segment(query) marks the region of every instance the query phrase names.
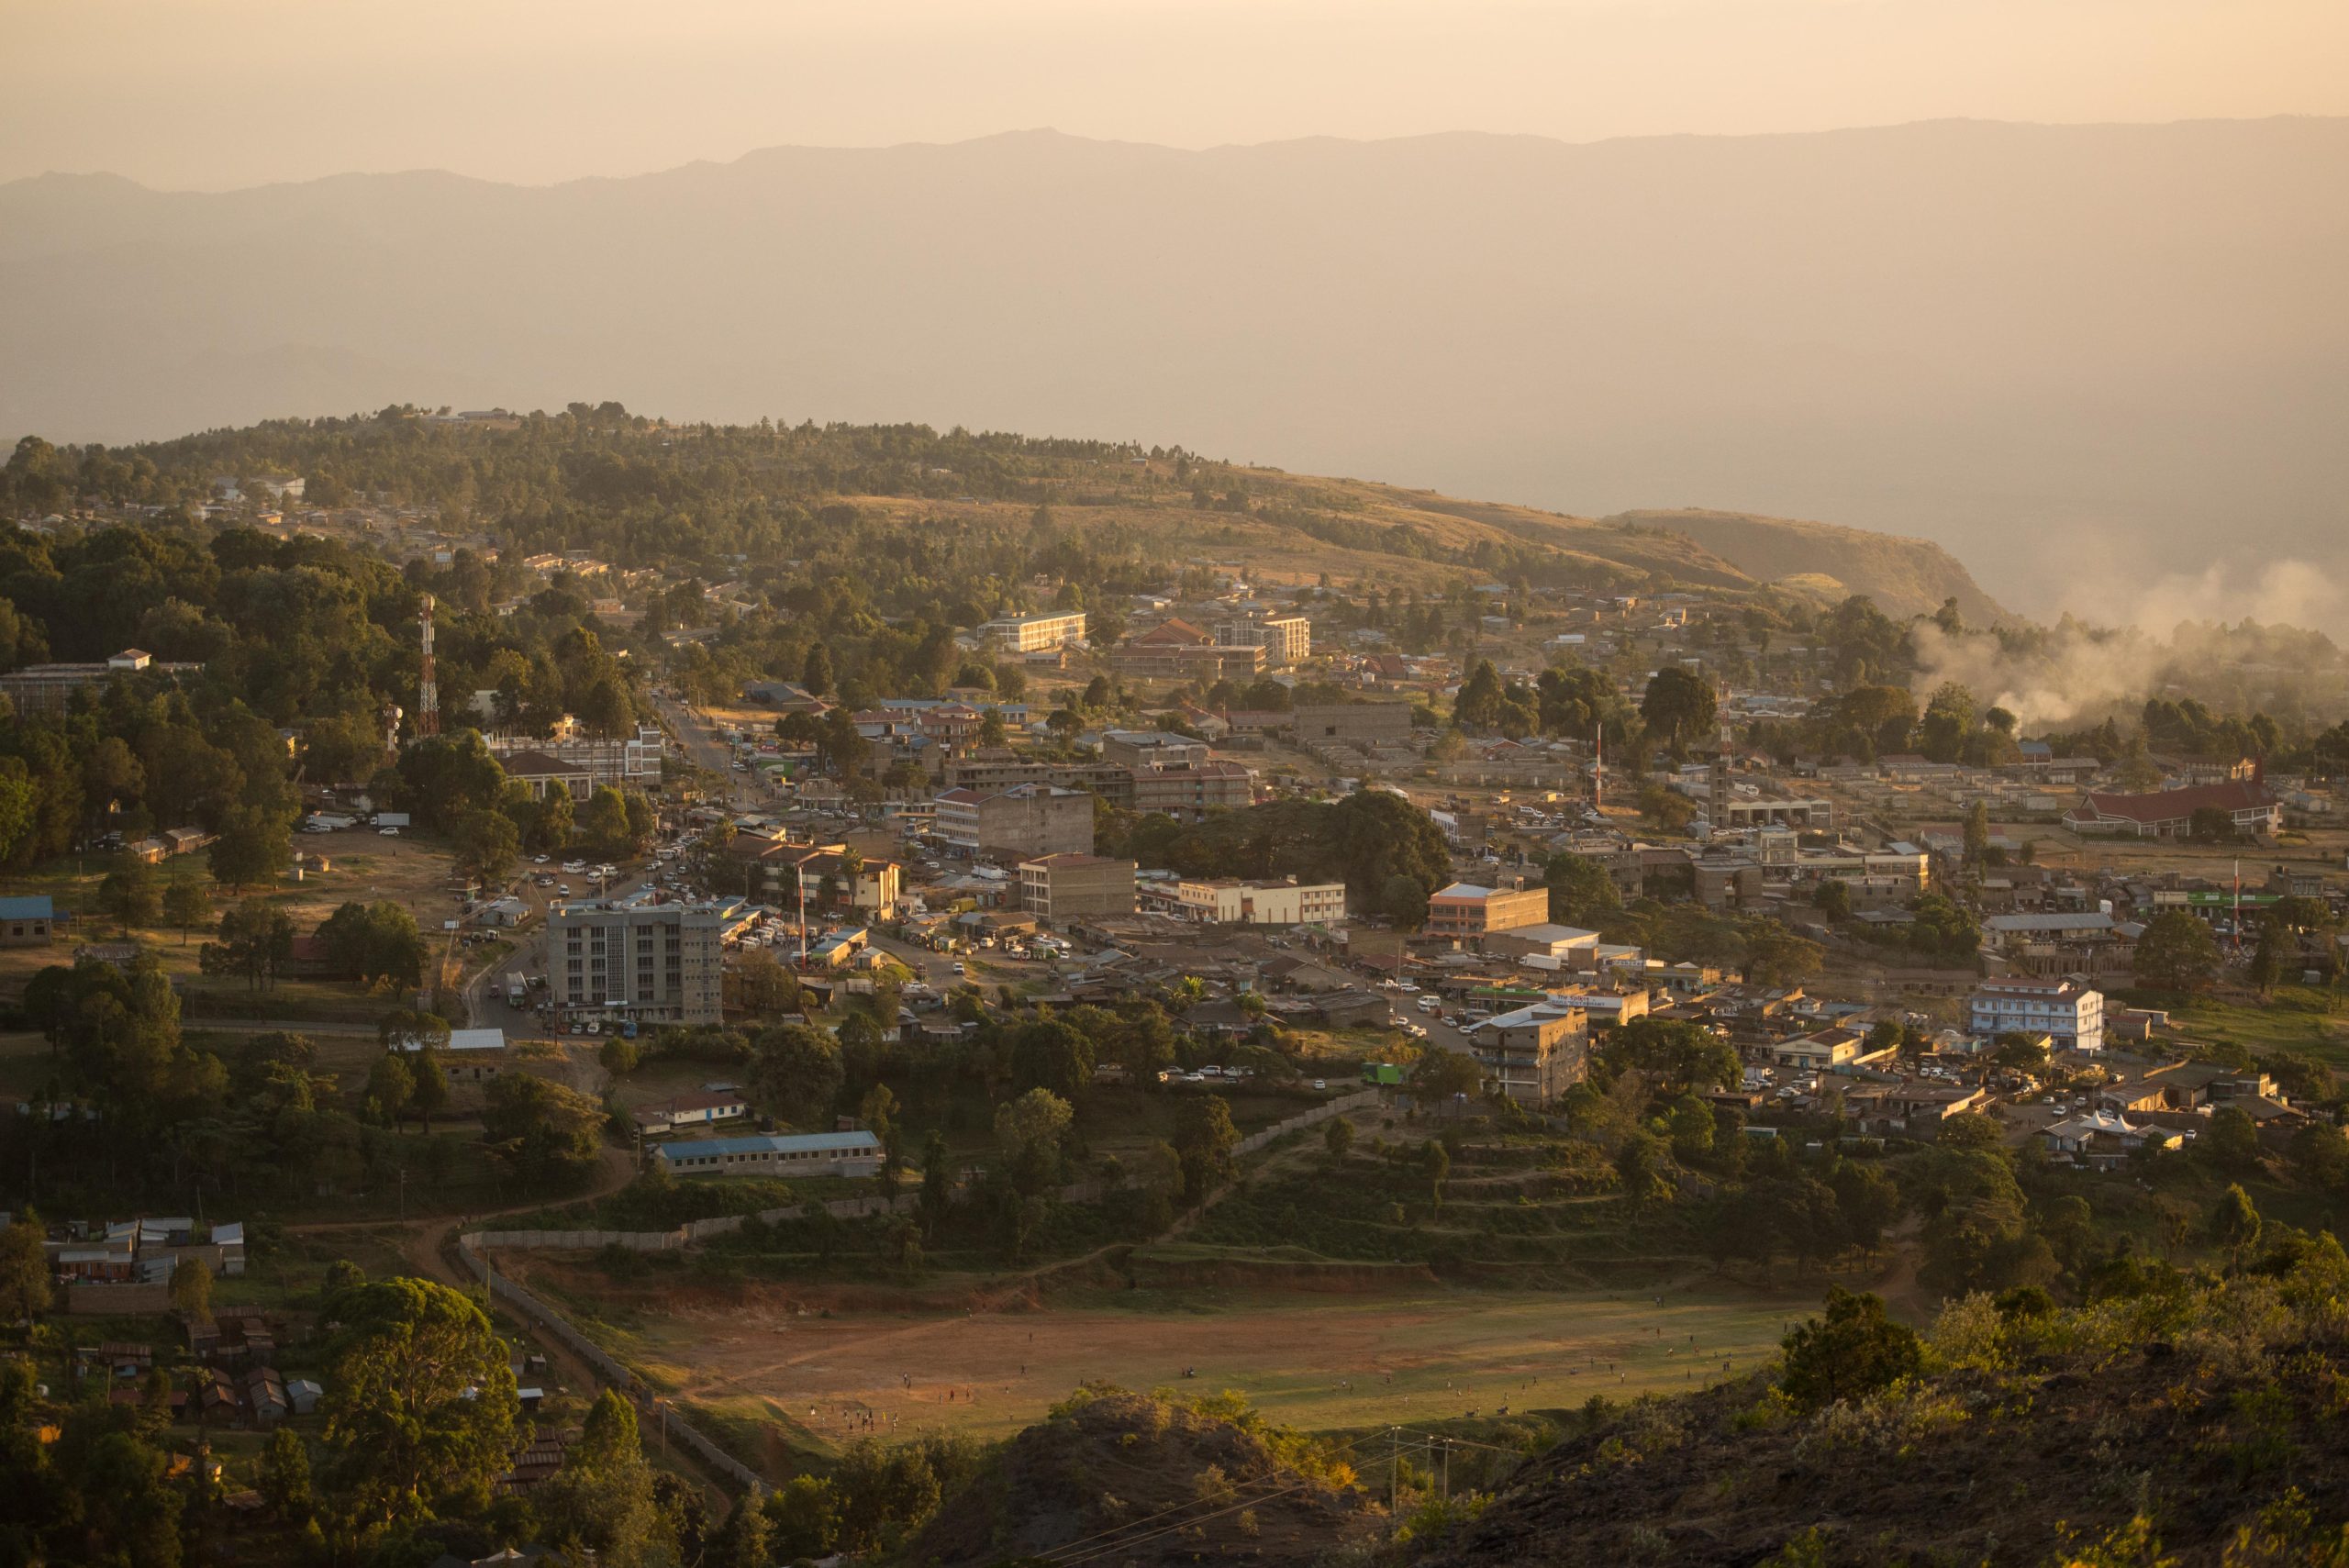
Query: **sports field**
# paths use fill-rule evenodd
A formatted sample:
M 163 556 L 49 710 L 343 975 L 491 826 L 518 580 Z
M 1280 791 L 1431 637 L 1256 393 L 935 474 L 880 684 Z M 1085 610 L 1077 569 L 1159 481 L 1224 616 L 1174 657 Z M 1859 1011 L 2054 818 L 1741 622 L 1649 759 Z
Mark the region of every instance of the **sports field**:
M 1160 1385 L 1241 1391 L 1268 1417 L 1306 1429 L 1328 1429 L 1582 1404 L 1592 1396 L 1682 1391 L 1772 1353 L 1789 1321 L 1815 1307 L 1815 1292 L 1790 1293 L 1780 1302 L 1667 1289 L 1663 1296 L 1460 1291 L 1430 1284 L 1362 1295 L 1280 1290 L 1089 1293 L 1076 1305 L 1041 1305 L 1009 1311 L 863 1309 L 837 1299 L 823 1307 L 775 1289 L 665 1292 L 639 1301 L 594 1303 L 578 1291 L 590 1276 L 562 1269 L 559 1295 L 583 1312 L 582 1327 L 674 1397 L 740 1419 L 781 1422 L 817 1442 L 942 1429 L 1007 1436 L 1090 1378 L 1143 1390 Z

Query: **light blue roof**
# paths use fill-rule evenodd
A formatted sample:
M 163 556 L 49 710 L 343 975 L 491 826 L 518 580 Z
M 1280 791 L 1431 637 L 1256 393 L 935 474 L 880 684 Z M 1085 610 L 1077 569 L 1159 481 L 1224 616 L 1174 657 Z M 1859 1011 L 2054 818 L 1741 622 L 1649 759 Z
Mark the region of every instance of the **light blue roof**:
M 53 902 L 50 895 L 0 897 L 0 919 L 53 919 Z
M 673 1161 L 688 1157 L 817 1151 L 844 1152 L 879 1150 L 877 1136 L 868 1130 L 799 1135 L 757 1135 L 665 1143 L 658 1147 L 659 1157 Z

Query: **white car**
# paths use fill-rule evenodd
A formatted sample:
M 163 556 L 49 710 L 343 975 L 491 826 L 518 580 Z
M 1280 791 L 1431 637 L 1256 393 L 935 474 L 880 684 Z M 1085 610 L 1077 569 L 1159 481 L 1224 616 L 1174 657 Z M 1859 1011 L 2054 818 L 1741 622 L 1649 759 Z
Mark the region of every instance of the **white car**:
M 379 836 L 395 838 L 400 836 L 402 830 L 396 827 L 385 827 L 378 829 Z
M 956 961 L 952 966 L 952 973 L 958 976 L 964 976 L 967 973 L 965 963 Z
M 1398 981 L 1395 988 L 1401 992 L 1415 994 L 1421 990 L 1416 984 L 1408 981 Z
M 551 857 L 542 853 L 533 857 L 532 863 L 541 865 L 549 863 Z

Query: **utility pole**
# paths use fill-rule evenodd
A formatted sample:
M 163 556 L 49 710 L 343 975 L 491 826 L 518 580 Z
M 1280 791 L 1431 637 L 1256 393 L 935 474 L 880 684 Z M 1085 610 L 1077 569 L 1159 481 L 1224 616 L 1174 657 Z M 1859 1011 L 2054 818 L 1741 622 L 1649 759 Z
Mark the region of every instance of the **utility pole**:
M 1390 1495 L 1389 1508 L 1391 1528 L 1398 1501 L 1399 1468 L 1399 1429 L 1390 1426 Z

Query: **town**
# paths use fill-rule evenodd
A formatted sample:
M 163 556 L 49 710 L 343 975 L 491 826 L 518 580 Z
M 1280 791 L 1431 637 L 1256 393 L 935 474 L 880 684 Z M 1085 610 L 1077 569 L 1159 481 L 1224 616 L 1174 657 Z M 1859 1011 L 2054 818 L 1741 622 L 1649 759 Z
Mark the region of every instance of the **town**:
M 985 1455 L 1093 1380 L 1240 1390 L 1288 1429 L 1419 1436 L 1419 1464 L 1382 1449 L 1378 1508 L 1448 1518 L 1426 1474 L 1438 1429 L 1472 1444 L 1553 1439 L 1588 1401 L 1687 1393 L 1762 1368 L 1831 1280 L 1922 1321 L 1944 1300 L 2104 1300 L 2156 1269 L 2297 1257 L 2330 1241 L 2348 1190 L 2347 662 L 2289 628 L 2215 628 L 2139 690 L 2049 719 L 1930 673 L 1920 649 L 2005 644 L 1963 607 L 1754 579 L 1669 529 L 1471 525 L 1409 500 L 1152 448 L 896 429 L 685 427 L 581 403 L 558 415 L 395 409 L 112 452 L 20 444 L 4 474 L 0 760 L 0 1313 L 19 1325 L 0 1417 L 43 1411 L 59 1461 L 114 1442 L 128 1501 L 87 1530 L 120 1561 L 156 1562 L 185 1507 L 257 1560 L 487 1561 L 509 1547 L 727 1563 L 934 1556 Z M 399 1435 L 389 1362 L 421 1337 L 447 1349 L 428 1400 L 464 1440 L 431 1451 Z M 1444 1324 L 1428 1341 L 1352 1325 L 1335 1282 Z

